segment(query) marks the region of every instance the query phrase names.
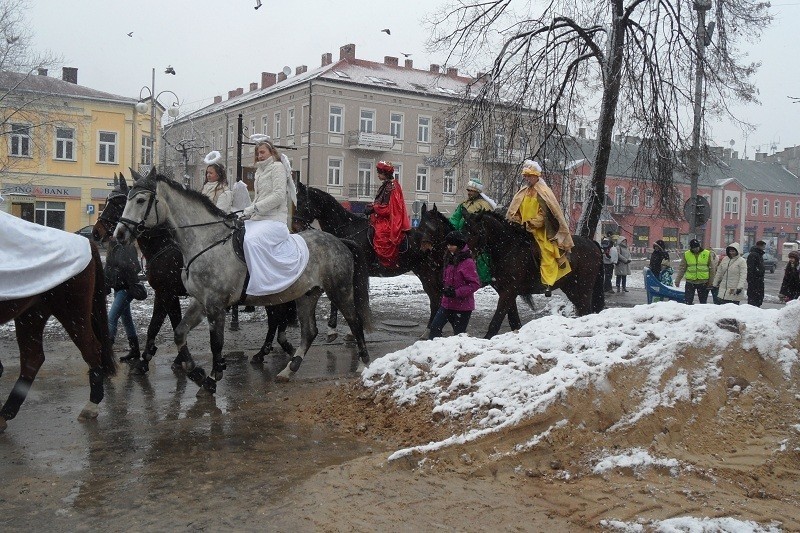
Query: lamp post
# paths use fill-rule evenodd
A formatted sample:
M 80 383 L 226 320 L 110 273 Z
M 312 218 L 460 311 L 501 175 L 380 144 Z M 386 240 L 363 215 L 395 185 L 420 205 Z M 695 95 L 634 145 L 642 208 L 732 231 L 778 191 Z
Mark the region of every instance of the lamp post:
M 171 94 L 176 100 L 167 110 L 168 115 L 173 119 L 178 117 L 180 112 L 179 101 L 179 97 L 172 91 L 168 90 L 164 90 L 156 94 L 155 91 L 155 67 L 152 70 L 151 87 L 143 86 L 140 90 L 139 101 L 135 106 L 136 112 L 144 114 L 149 110 L 150 114 L 150 152 L 151 166 L 155 165 L 156 148 L 155 135 L 155 107 L 158 102 L 158 98 L 163 94 Z M 150 106 L 145 101 L 147 99 L 151 99 Z

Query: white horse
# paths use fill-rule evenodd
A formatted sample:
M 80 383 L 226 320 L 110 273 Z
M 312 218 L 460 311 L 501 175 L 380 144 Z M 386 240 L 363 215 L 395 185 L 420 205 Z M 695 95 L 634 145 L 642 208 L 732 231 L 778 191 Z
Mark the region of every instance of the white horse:
M 134 182 L 128 194 L 128 201 L 114 233 L 115 237 L 122 242 L 132 241 L 140 231 L 167 221 L 175 230 L 175 240 L 184 257 L 183 281 L 188 293 L 194 297 L 181 322 L 175 330 L 175 342 L 180 352 L 185 345 L 188 332 L 198 324 L 204 313 L 209 323 L 213 368 L 211 376 L 206 377 L 205 372 L 190 359 L 187 365 L 189 377 L 207 391 L 213 394 L 226 366 L 222 353 L 224 337 L 225 309 L 239 301 L 248 269 L 234 251 L 234 234 L 239 225 L 198 192 L 184 189 L 181 185 L 152 171 L 147 176 Z M 296 300 L 302 341 L 295 355 L 275 379 L 286 382 L 296 373 L 317 333 L 315 312 L 318 299 L 324 291 L 342 312 L 356 339 L 361 368 L 370 362 L 363 331 L 371 329 L 371 315 L 368 298 L 369 280 L 367 266 L 355 244 L 320 231 L 310 230 L 298 234 L 306 241 L 309 251 L 309 262 L 300 277 L 284 291 L 266 296 L 247 296 L 244 305 L 273 305 Z

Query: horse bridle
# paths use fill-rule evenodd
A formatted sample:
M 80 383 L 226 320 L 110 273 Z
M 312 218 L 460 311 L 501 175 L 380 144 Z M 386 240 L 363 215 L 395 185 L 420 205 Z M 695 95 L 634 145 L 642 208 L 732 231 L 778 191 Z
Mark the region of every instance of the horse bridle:
M 118 222 L 128 229 L 135 238 L 137 236 L 146 229 L 145 222 L 149 216 L 151 210 L 158 202 L 156 194 L 155 186 L 151 187 L 143 185 L 136 185 L 129 190 L 127 197 L 128 203 L 140 194 L 149 193 L 147 204 L 144 215 L 139 222 L 121 216 Z M 159 225 L 158 210 L 155 210 L 156 218 L 156 225 Z M 110 195 L 109 200 L 113 199 Z

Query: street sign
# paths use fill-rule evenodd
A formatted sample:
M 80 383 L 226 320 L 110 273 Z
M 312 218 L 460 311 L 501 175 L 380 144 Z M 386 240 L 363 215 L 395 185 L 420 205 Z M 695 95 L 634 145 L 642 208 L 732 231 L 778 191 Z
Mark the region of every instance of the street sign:
M 419 217 L 421 210 L 422 206 L 422 202 L 418 200 L 417 200 L 412 203 L 412 214 L 416 216 L 414 217 Z
M 702 226 L 710 219 L 711 213 L 711 208 L 707 198 L 698 195 L 695 202 L 695 198 L 689 198 L 684 205 L 684 216 L 687 221 L 691 222 L 691 212 L 696 209 L 696 218 L 695 222 L 696 226 Z

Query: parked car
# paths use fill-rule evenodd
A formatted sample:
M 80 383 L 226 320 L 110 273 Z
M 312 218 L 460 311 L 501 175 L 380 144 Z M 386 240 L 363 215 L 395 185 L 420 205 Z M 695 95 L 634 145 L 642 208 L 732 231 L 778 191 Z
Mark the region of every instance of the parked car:
M 85 226 L 74 232 L 75 233 L 82 236 L 88 238 L 86 239 L 94 240 L 92 236 L 93 225 L 89 225 Z
M 778 261 L 776 257 L 766 252 L 763 257 L 764 262 L 765 270 L 771 272 L 769 273 L 774 273 L 776 270 Z M 743 254 L 743 256 L 746 260 L 750 253 L 750 252 Z

